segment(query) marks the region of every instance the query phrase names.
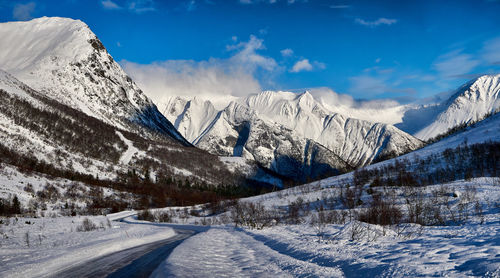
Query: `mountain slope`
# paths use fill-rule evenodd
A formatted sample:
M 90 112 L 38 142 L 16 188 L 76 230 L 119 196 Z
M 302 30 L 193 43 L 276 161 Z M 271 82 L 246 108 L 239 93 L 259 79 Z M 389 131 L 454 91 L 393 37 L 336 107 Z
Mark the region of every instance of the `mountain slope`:
M 0 35 L 2 39 L 0 43 L 0 65 L 2 69 L 12 74 L 34 89 L 51 98 L 119 128 L 144 132 L 144 126 L 151 134 L 158 133 L 170 137 L 185 145 L 190 145 L 163 116 L 152 102 L 127 75 L 108 53 L 103 45 L 87 25 L 80 21 L 66 18 L 50 18 L 44 17 L 25 22 L 9 22 L 0 24 Z

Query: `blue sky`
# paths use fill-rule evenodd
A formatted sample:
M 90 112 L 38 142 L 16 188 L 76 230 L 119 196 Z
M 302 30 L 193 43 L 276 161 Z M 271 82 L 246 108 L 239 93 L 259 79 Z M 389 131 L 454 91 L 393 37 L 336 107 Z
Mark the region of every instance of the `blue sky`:
M 142 82 L 157 84 L 157 91 L 165 90 L 164 85 L 194 95 L 203 90 L 211 90 L 236 95 L 240 95 L 263 89 L 298 90 L 323 87 L 360 99 L 393 98 L 403 101 L 425 97 L 452 90 L 478 74 L 500 72 L 500 1 L 477 0 L 473 1 L 355 1 L 343 0 L 306 1 L 294 0 L 196 0 L 182 1 L 164 0 L 111 0 L 7 1 L 0 0 L 0 21 L 24 20 L 42 16 L 62 16 L 83 20 L 97 34 L 114 58 L 122 64 L 126 70 Z

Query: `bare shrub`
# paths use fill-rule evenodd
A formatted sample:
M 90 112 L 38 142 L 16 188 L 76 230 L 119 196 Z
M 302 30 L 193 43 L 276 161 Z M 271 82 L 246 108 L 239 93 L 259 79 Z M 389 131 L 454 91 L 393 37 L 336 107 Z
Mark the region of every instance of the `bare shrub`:
M 358 241 L 362 239 L 365 229 L 365 227 L 360 222 L 356 221 L 352 221 L 350 227 L 349 235 L 351 241 Z
M 391 225 L 400 223 L 402 218 L 402 213 L 400 209 L 395 205 L 394 201 L 390 202 L 384 201 L 380 193 L 374 193 L 372 196 L 372 201 L 369 208 L 360 214 L 358 219 L 361 221 L 373 224 L 386 225 Z
M 308 210 L 308 206 L 301 197 L 299 197 L 294 201 L 288 204 L 288 211 L 287 220 L 289 224 L 299 224 L 303 222 L 303 217 L 304 211 Z
M 143 220 L 147 221 L 154 222 L 155 220 L 153 213 L 148 209 L 140 211 L 137 215 L 137 219 L 139 220 Z
M 321 240 L 324 236 L 325 231 L 329 218 L 328 220 L 328 215 L 324 210 L 323 206 L 320 206 L 320 208 L 317 208 L 315 213 L 311 215 L 310 224 L 316 232 L 316 233 Z
M 261 203 L 245 202 L 237 202 L 233 207 L 231 211 L 231 218 L 236 227 L 241 226 L 245 226 L 249 227 L 253 229 L 261 229 L 265 227 L 269 226 L 273 223 L 273 219 L 272 215 Z
M 89 219 L 88 218 L 84 218 L 84 219 L 80 225 L 78 227 L 77 225 L 76 231 L 79 232 L 86 232 L 96 230 L 98 229 L 97 225 Z
M 421 188 L 406 186 L 403 190 L 404 195 L 408 213 L 408 222 L 413 223 L 424 224 L 423 216 L 424 204 L 424 195 Z
M 172 218 L 169 212 L 167 211 L 156 211 L 154 214 L 154 219 L 158 222 L 171 222 Z

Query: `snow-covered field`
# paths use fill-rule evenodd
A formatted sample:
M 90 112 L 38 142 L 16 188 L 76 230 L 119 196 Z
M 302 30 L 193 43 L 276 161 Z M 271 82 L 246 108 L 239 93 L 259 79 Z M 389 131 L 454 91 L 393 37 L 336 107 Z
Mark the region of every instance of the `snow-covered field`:
M 452 227 L 426 227 L 421 231 L 416 227 L 412 227 L 415 231 L 415 235 L 399 236 L 392 230 L 386 231 L 384 236 L 381 227 L 373 225 L 354 223 L 346 225 L 329 225 L 322 240 L 318 237 L 315 230 L 309 225 L 290 225 L 273 227 L 262 230 L 249 230 L 220 227 L 212 228 L 187 240 L 176 249 L 153 277 L 430 277 L 500 277 L 500 226 L 497 215 L 490 217 L 484 225 L 474 224 Z M 352 225 L 361 225 L 367 230 L 361 239 L 354 241 L 350 240 Z
M 152 277 L 416 277 L 500 277 L 500 180 L 493 178 L 480 178 L 469 181 L 458 181 L 447 184 L 428 186 L 427 191 L 439 188 L 446 188 L 458 196 L 451 201 L 455 210 L 465 197 L 468 188 L 475 188 L 475 197 L 481 204 L 484 211 L 482 216 L 471 216 L 462 224 L 423 226 L 416 224 L 405 224 L 386 226 L 374 225 L 347 219 L 345 224 L 327 224 L 321 228 L 310 223 L 314 212 L 303 218 L 300 224 L 279 224 L 261 229 L 235 228 L 232 224 L 211 226 L 208 231 L 200 233 L 188 239 L 175 249 L 168 259 L 157 270 Z M 266 207 L 278 209 L 287 206 L 300 196 L 307 203 L 321 198 L 334 187 L 317 187 L 311 191 L 294 189 L 288 194 L 272 193 L 243 200 L 262 204 Z M 203 217 L 174 218 L 173 220 L 182 223 L 202 223 Z M 219 224 L 231 217 L 223 214 L 209 220 Z
M 468 186 L 476 189 L 475 197 L 483 204 L 484 217 L 472 216 L 463 225 L 435 226 L 423 226 L 412 224 L 385 227 L 350 220 L 343 224 L 326 224 L 321 232 L 311 222 L 311 215 L 304 217 L 301 224 L 279 224 L 262 229 L 236 228 L 231 223 L 203 228 L 191 224 L 202 222 L 203 216 L 172 219 L 182 224 L 170 224 L 171 228 L 194 229 L 201 232 L 180 244 L 154 273 L 152 277 L 427 277 L 431 276 L 462 277 L 500 277 L 500 182 L 494 178 L 480 178 L 469 181 L 458 181 L 444 185 L 458 193 L 453 202 L 456 206 Z M 170 237 L 175 234 L 173 229 L 159 224 L 143 225 L 143 221 L 135 220 L 133 210 L 119 213 L 88 218 L 97 225 L 97 230 L 86 232 L 77 231 L 85 217 L 30 218 L 2 219 L 3 223 L 0 227 L 1 245 L 0 252 L 0 277 L 37 277 L 56 272 L 70 266 L 117 251 Z M 292 188 L 288 194 L 272 193 L 243 200 L 251 202 L 261 202 L 267 207 L 285 207 L 299 196 L 307 201 L 318 199 L 333 187 L 316 187 L 309 191 Z M 163 210 L 184 211 L 184 207 Z M 432 185 L 428 189 L 436 188 L 443 185 Z M 127 221 L 117 222 L 124 217 Z M 215 218 L 224 218 L 222 214 Z

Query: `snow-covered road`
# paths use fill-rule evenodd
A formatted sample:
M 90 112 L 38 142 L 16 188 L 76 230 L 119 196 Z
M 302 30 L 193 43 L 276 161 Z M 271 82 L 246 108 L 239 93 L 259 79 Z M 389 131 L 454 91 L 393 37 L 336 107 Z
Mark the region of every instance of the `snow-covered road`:
M 168 257 L 175 247 L 177 247 L 181 242 L 195 233 L 193 230 L 183 230 L 175 229 L 176 235 L 167 239 L 138 246 L 112 253 L 78 265 L 70 267 L 62 271 L 49 276 L 50 277 L 147 277 L 157 268 L 160 263 Z

